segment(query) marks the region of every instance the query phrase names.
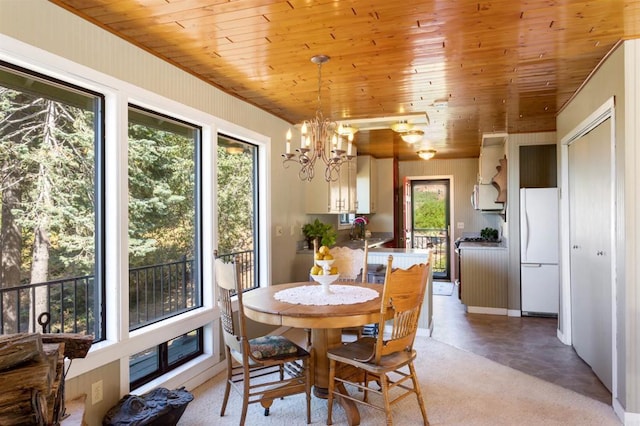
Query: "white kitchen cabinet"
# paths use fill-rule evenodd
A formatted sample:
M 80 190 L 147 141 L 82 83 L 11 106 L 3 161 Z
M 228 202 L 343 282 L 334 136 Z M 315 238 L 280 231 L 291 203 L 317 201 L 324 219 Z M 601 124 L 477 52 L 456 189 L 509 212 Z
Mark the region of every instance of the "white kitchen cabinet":
M 503 133 L 498 133 L 494 134 L 484 134 L 479 158 L 479 163 L 478 184 L 488 184 L 492 183 L 494 177 L 499 171 L 495 168 L 500 165 L 500 160 L 504 158 L 505 154 L 506 140 L 507 135 Z
M 377 160 L 370 155 L 357 156 L 357 189 L 356 193 L 357 201 L 357 207 L 356 212 L 359 214 L 370 214 L 376 212 L 378 202 L 377 197 Z
M 324 177 L 324 166 L 321 162 L 316 164 L 318 167 L 314 179 L 310 182 L 306 182 L 307 187 L 305 190 L 305 210 L 307 214 L 348 213 L 354 213 L 356 210 L 356 175 L 357 171 L 356 160 L 355 159 L 343 163 L 339 172 L 339 179 L 332 182 L 327 182 Z
M 499 164 L 499 160 L 504 157 L 504 146 L 500 145 L 493 145 L 484 147 L 482 147 L 479 159 L 479 171 L 478 182 L 481 184 L 491 184 L 494 176 L 499 172 L 496 168 Z

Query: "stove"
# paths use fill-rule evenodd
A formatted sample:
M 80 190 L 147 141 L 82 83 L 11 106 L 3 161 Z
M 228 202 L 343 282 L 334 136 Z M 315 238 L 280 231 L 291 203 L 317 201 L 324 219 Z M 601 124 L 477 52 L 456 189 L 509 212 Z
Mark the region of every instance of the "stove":
M 485 243 L 491 243 L 496 244 L 500 243 L 500 240 L 490 240 L 481 236 L 477 234 L 469 233 L 471 234 L 464 235 L 455 240 L 454 243 L 455 247 L 458 248 L 460 244 L 460 243 L 464 242 Z
M 480 242 L 489 241 L 485 238 L 481 237 L 462 237 L 461 239 L 460 237 L 460 242 Z

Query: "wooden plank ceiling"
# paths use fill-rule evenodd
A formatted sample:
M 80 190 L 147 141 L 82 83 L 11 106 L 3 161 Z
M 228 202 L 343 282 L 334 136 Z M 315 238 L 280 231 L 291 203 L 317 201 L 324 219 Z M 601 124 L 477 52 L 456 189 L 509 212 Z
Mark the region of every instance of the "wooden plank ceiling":
M 50 0 L 59 5 L 137 45 L 208 82 L 293 124 L 313 117 L 318 106 L 318 67 L 309 61 L 313 55 L 326 54 L 332 59 L 322 67 L 321 112 L 335 120 L 354 120 L 353 125 L 361 130 L 354 136 L 360 154 L 368 153 L 378 157 L 396 157 L 401 160 L 417 159 L 415 152 L 419 145 L 438 150 L 435 158 L 477 157 L 483 133 L 505 132 L 514 133 L 555 130 L 555 115 L 619 41 L 640 36 L 640 0 L 504 0 L 484 1 L 446 0 L 402 2 L 372 0 Z M 387 126 L 398 115 L 427 117 L 420 125 L 426 136 L 417 146 L 407 144 Z M 379 119 L 373 127 L 369 120 Z

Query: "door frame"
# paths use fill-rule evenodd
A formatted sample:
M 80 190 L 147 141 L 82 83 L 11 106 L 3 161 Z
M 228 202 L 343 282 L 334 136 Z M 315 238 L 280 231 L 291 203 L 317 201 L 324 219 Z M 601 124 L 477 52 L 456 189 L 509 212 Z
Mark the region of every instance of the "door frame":
M 616 195 L 615 152 L 615 131 L 616 127 L 615 114 L 615 98 L 612 96 L 560 140 L 561 179 L 562 189 L 560 199 L 561 232 L 560 257 L 562 263 L 561 272 L 561 311 L 559 317 L 561 325 L 557 332 L 558 337 L 564 344 L 572 345 L 571 302 L 570 243 L 570 211 L 568 191 L 569 185 L 569 146 L 573 143 L 608 119 L 611 119 L 610 150 L 610 190 L 611 196 L 610 205 L 611 225 L 609 233 L 611 253 L 610 257 L 612 298 L 612 316 L 611 320 L 612 332 L 611 348 L 612 352 L 612 397 L 614 402 L 618 398 L 617 369 L 617 339 L 616 335 L 617 325 L 617 319 L 616 299 L 617 289 L 616 262 L 617 256 L 615 240 L 616 230 L 616 206 L 615 199 Z
M 450 268 L 450 279 L 453 281 L 456 276 L 457 270 L 456 262 L 454 262 L 454 252 L 455 248 L 453 242 L 453 226 L 455 214 L 454 210 L 455 208 L 454 196 L 455 192 L 454 187 L 454 175 L 422 175 L 420 176 L 406 176 L 403 178 L 402 189 L 402 231 L 403 245 L 406 246 L 407 242 L 407 218 L 409 213 L 408 210 L 407 205 L 411 206 L 410 201 L 411 200 L 406 198 L 408 193 L 407 190 L 407 185 L 411 188 L 412 181 L 417 180 L 423 180 L 427 181 L 432 180 L 449 180 L 449 226 L 449 248 L 448 252 Z

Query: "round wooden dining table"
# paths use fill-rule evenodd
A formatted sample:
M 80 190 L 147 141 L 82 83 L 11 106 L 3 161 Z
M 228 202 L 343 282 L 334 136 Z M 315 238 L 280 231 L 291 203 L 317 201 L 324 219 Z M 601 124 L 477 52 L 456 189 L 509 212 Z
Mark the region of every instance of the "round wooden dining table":
M 314 282 L 296 282 L 260 288 L 244 293 L 243 298 L 245 316 L 257 322 L 278 326 L 287 326 L 297 328 L 311 329 L 311 349 L 314 355 L 314 395 L 321 398 L 328 398 L 329 361 L 326 355 L 328 349 L 342 344 L 341 328 L 360 326 L 377 322 L 379 318 L 382 288 L 381 284 L 339 283 L 343 285 L 351 285 L 369 288 L 376 291 L 380 294 L 374 299 L 360 303 L 332 305 L 310 305 L 289 303 L 278 300 L 273 296 L 278 292 L 290 288 L 302 286 L 319 286 Z M 360 423 L 360 417 L 356 404 L 344 398 L 335 399 L 343 406 L 350 425 L 356 425 Z M 340 392 L 347 392 L 343 386 L 337 386 Z

